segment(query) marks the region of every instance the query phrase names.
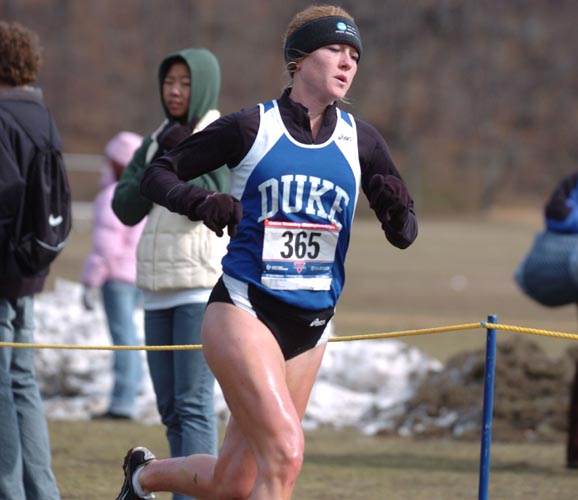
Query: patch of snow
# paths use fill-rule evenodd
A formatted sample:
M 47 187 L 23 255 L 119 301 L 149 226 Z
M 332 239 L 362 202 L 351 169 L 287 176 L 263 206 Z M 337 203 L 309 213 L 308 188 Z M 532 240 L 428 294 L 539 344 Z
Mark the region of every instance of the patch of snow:
M 369 340 L 367 341 L 333 342 L 329 344 L 316 382 L 314 386 L 303 424 L 306 429 L 314 429 L 321 426 L 339 428 L 354 427 L 369 435 L 393 427 L 394 419 L 403 413 L 403 403 L 413 396 L 417 387 L 428 374 L 442 369 L 442 364 L 399 340 Z M 39 348 L 36 352 L 37 376 L 49 419 L 89 419 L 91 414 L 105 411 L 112 384 L 112 351 L 51 348 Z M 93 311 L 84 310 L 81 299 L 82 286 L 78 283 L 58 279 L 53 290 L 39 295 L 35 299 L 36 331 L 36 343 L 41 344 L 92 346 L 109 346 L 111 342 L 102 305 L 98 303 Z M 147 423 L 160 423 L 147 365 L 145 351 L 141 351 L 143 358 L 143 365 L 146 371 L 138 402 L 138 419 Z M 217 384 L 215 392 L 216 409 L 221 419 L 228 418 L 228 410 L 221 391 Z M 144 338 L 143 311 L 138 309 L 135 315 L 142 343 Z

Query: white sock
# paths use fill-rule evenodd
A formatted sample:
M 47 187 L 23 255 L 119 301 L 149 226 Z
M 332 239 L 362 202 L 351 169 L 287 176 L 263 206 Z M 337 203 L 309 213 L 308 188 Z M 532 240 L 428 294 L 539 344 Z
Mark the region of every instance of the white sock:
M 139 477 L 146 464 L 138 467 L 133 475 L 132 480 L 133 489 L 138 496 L 144 499 L 153 499 L 157 497 L 152 493 L 145 492 L 142 488 L 139 483 Z

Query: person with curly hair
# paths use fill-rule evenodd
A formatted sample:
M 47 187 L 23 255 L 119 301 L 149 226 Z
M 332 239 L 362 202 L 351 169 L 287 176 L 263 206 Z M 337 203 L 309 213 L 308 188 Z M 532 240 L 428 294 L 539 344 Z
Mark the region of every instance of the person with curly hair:
M 0 85 L 3 87 L 20 87 L 29 85 L 35 82 L 42 62 L 42 50 L 39 39 L 37 34 L 18 23 L 9 23 L 5 21 L 0 21 L 0 53 L 2 56 L 0 59 Z
M 386 142 L 374 127 L 337 107 L 337 102 L 344 99 L 354 79 L 362 53 L 361 35 L 352 17 L 339 6 L 308 7 L 295 16 L 285 35 L 284 52 L 290 83 L 282 96 L 222 117 L 151 164 L 142 177 L 141 190 L 149 199 L 193 220 L 199 220 L 221 237 L 226 231 L 231 239 L 222 262 L 223 274 L 211 293 L 202 326 L 203 353 L 223 392 L 231 414 L 218 456 L 197 454 L 179 458 L 159 459 L 147 448 L 138 446 L 128 451 L 124 463 L 125 480 L 117 500 L 152 499 L 155 491 L 175 491 L 200 499 L 290 500 L 304 461 L 304 436 L 301 423 L 326 347 L 332 318 L 345 281 L 345 261 L 359 189 L 364 192 L 390 244 L 404 250 L 417 238 L 417 221 L 411 196 L 390 155 Z M 214 192 L 186 182 L 226 164 L 231 172 L 231 194 Z
M 38 148 L 25 130 L 35 131 L 37 137 L 50 142 L 52 147 L 61 149 L 60 138 L 51 114 L 43 103 L 41 91 L 33 86 L 41 64 L 41 49 L 38 36 L 20 23 L 0 21 L 0 342 L 34 343 L 34 294 L 42 292 L 48 272 L 48 268 L 32 275 L 20 268 L 9 250 L 11 235 L 20 207 L 20 200 L 26 188 L 26 175 Z M 34 350 L 29 348 L 1 348 L 0 353 L 0 421 L 2 425 L 0 436 L 0 498 L 14 500 L 60 500 L 60 495 L 51 466 L 51 451 L 47 424 L 35 375 Z

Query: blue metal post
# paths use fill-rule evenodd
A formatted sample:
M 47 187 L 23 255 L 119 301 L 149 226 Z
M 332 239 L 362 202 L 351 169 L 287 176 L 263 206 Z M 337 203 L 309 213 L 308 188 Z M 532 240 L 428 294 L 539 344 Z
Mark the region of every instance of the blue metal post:
M 487 328 L 486 353 L 485 369 L 484 388 L 483 415 L 483 423 L 481 441 L 480 466 L 479 487 L 479 500 L 488 500 L 488 492 L 490 461 L 490 453 L 492 434 L 493 401 L 494 397 L 494 383 L 496 356 L 496 330 L 492 328 Z M 497 323 L 497 316 L 493 315 L 488 315 L 488 323 Z

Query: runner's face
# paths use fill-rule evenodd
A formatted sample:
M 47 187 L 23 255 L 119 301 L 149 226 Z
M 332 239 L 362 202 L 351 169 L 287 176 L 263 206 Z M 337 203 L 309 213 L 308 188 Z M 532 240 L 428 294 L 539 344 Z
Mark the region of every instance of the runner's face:
M 300 79 L 309 92 L 316 96 L 321 100 L 331 103 L 344 98 L 351 85 L 357 70 L 358 53 L 352 46 L 343 44 L 332 44 L 318 49 L 314 51 L 300 62 L 296 77 Z
M 187 118 L 188 109 L 189 105 L 191 88 L 191 80 L 189 70 L 187 65 L 178 61 L 172 65 L 164 78 L 162 86 L 162 94 L 163 100 L 168 111 L 172 117 L 178 119 Z

